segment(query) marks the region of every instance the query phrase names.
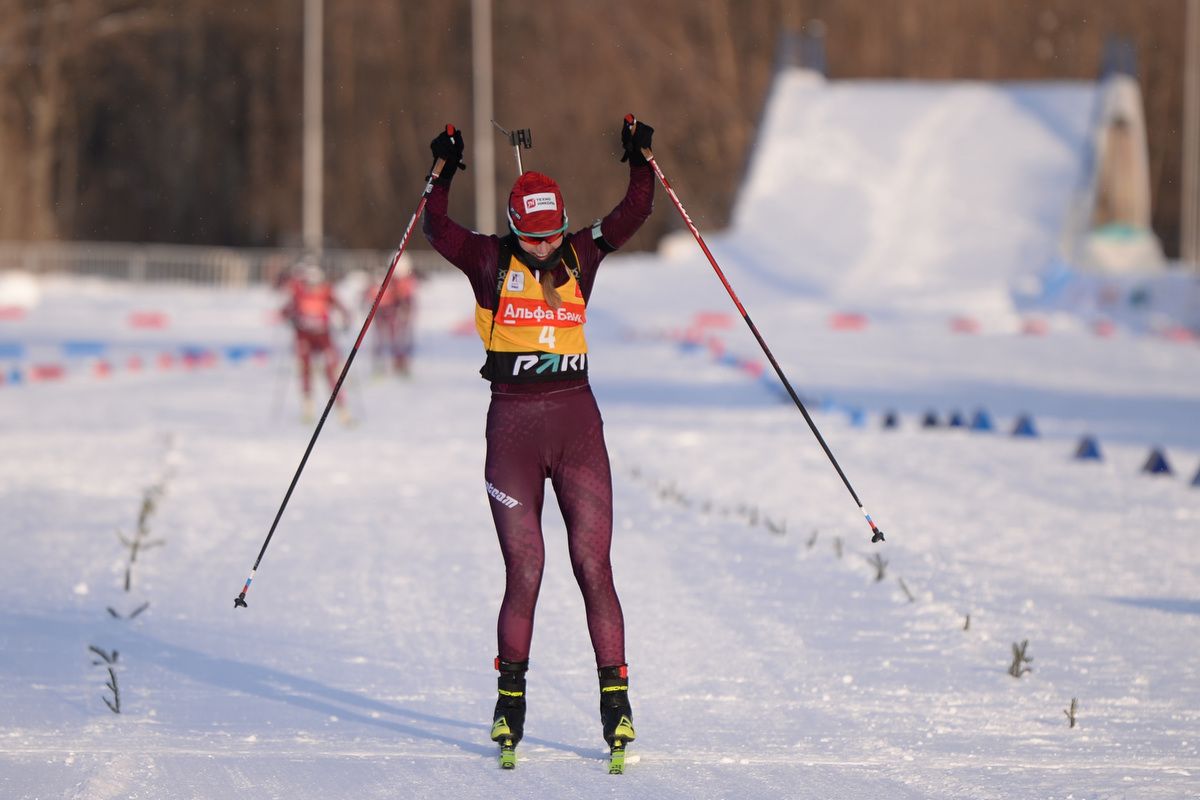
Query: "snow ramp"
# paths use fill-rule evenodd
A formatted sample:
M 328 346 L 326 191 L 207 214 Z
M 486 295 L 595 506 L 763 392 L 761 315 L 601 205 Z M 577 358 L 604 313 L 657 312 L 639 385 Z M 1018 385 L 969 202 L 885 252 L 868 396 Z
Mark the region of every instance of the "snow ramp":
M 1095 83 L 1031 83 L 827 81 L 808 71 L 792 70 L 781 73 L 771 89 L 753 156 L 735 208 L 731 229 L 713 239 L 722 256 L 779 291 L 827 297 L 831 303 L 856 308 L 968 312 L 982 318 L 1012 314 L 1012 288 L 1025 276 L 1035 277 L 1058 253 L 1074 195 L 1079 191 L 1096 98 Z

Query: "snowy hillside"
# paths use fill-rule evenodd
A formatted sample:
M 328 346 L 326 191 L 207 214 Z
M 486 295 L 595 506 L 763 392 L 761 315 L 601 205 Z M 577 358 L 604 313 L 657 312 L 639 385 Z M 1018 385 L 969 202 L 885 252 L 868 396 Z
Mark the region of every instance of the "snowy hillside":
M 817 293 L 861 309 L 909 307 L 933 310 L 972 308 L 978 315 L 1003 317 L 1012 307 L 1005 289 L 1017 277 L 1037 274 L 1055 254 L 1072 199 L 1080 181 L 1081 154 L 1088 139 L 1095 93 L 1094 84 L 897 83 L 860 81 L 828 82 L 798 70 L 782 74 L 773 86 L 747 180 L 740 193 L 733 226 L 737 234 L 719 242 L 787 292 Z

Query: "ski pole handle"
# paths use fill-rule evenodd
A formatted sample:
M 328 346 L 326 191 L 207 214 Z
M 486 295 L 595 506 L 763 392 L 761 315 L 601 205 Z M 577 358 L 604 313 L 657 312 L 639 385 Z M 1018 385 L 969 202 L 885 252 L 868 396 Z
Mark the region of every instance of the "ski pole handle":
M 637 117 L 631 114 L 625 114 L 625 125 L 629 125 L 629 135 L 631 140 L 637 130 Z M 647 162 L 654 161 L 654 153 L 648 148 L 637 148 L 642 151 L 642 156 Z
M 440 177 L 446 163 L 446 159 L 435 156 L 434 161 L 429 171 L 428 183 L 426 189 L 427 194 L 433 181 Z M 447 136 L 453 137 L 457 131 L 454 125 L 449 123 L 444 126 L 444 131 Z M 465 166 L 460 162 L 459 166 L 465 168 Z
M 445 163 L 445 159 L 437 159 L 435 162 L 435 166 L 432 172 L 435 179 L 440 175 Z M 453 124 L 447 123 L 445 127 L 445 131 L 448 136 L 453 137 L 456 132 L 455 126 Z
M 431 167 L 428 181 L 431 185 L 433 181 L 439 178 L 441 173 L 445 166 L 446 160 L 437 157 Z
M 627 113 L 624 119 L 626 124 L 630 126 L 630 132 L 631 138 L 636 131 L 638 123 L 636 119 L 632 113 Z M 648 148 L 640 148 L 643 157 L 649 162 L 653 161 L 654 157 L 651 149 L 647 147 Z

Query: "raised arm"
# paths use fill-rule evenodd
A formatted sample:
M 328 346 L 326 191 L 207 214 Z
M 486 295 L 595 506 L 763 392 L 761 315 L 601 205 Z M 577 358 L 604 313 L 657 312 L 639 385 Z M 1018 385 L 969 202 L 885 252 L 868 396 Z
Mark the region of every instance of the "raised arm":
M 466 167 L 462 160 L 464 142 L 461 130 L 455 130 L 453 134 L 444 129 L 431 143 L 433 156 L 445 160 L 445 167 L 436 181 L 426 203 L 422 224 L 424 234 L 436 251 L 468 277 L 479 302 L 489 308 L 495 294 L 494 281 L 495 266 L 498 255 L 498 241 L 496 237 L 482 234 L 468 229 L 451 219 L 448 214 L 448 201 L 450 188 L 455 172 Z
M 632 237 L 649 216 L 652 210 L 654 187 L 654 174 L 641 150 L 650 148 L 654 129 L 644 122 L 637 122 L 631 114 L 625 117 L 621 132 L 623 155 L 620 161 L 630 163 L 630 181 L 625 198 L 602 222 L 602 231 L 604 238 L 613 249 L 620 248 Z
M 619 249 L 636 233 L 649 217 L 652 211 L 655 183 L 653 170 L 644 162 L 639 165 L 631 164 L 629 170 L 629 181 L 625 196 L 601 221 L 601 233 L 604 240 L 612 250 Z
M 622 247 L 640 228 L 652 213 L 655 184 L 654 172 L 640 152 L 640 147 L 649 147 L 653 130 L 649 125 L 639 122 L 634 127 L 627 121 L 622 128 L 623 161 L 629 160 L 629 181 L 625 196 L 597 225 L 573 235 L 572 242 L 580 256 L 581 288 L 586 298 L 590 295 L 597 267 L 605 255 Z

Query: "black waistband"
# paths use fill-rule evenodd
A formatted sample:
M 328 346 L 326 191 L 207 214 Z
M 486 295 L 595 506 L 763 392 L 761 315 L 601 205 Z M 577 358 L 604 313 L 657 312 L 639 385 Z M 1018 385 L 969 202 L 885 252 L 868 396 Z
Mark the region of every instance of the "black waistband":
M 492 382 L 491 389 L 494 395 L 533 395 L 570 391 L 589 387 L 589 381 L 584 378 L 532 383 L 506 383 Z

